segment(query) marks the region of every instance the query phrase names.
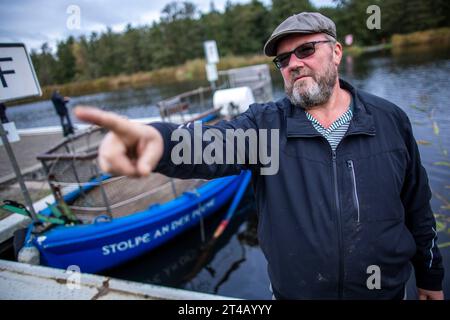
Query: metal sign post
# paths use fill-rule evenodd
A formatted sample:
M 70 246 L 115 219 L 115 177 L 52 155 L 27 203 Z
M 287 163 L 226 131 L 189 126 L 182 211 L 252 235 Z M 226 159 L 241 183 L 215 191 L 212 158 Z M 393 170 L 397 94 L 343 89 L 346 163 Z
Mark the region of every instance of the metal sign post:
M 13 167 L 15 173 L 25 200 L 26 204 L 28 207 L 33 220 L 37 220 L 36 214 L 29 194 L 21 174 L 20 168 L 16 160 L 14 153 L 7 137 L 8 133 L 4 129 L 3 125 L 0 121 L 0 136 L 11 163 Z
M 207 64 L 206 67 L 207 78 L 211 85 L 212 90 L 214 91 L 215 89 L 215 81 L 219 80 L 218 79 L 218 74 L 216 66 L 216 64 Z
M 211 40 L 209 41 L 205 41 L 204 44 L 204 49 L 207 62 L 206 67 L 207 78 L 211 85 L 212 90 L 214 91 L 215 89 L 215 83 L 218 79 L 218 74 L 216 65 L 219 61 L 219 56 L 216 42 L 215 40 Z
M 27 97 L 43 95 L 30 58 L 24 44 L 18 43 L 8 43 L 6 44 L 0 44 L 0 102 L 4 102 Z M 0 136 L 15 173 L 25 200 L 33 220 L 37 220 L 36 214 L 29 194 L 25 184 L 18 164 L 8 138 L 8 133 L 4 128 L 3 124 L 0 124 Z

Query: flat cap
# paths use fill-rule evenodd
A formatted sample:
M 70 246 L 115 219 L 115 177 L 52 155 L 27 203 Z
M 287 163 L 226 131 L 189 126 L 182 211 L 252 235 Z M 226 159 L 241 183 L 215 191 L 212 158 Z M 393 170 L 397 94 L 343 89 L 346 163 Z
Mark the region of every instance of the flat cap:
M 336 39 L 336 27 L 334 22 L 329 18 L 317 12 L 303 12 L 291 16 L 282 22 L 274 31 L 264 46 L 264 54 L 268 56 L 276 56 L 277 46 L 278 42 L 284 37 L 291 34 L 305 34 L 324 33 L 329 35 Z

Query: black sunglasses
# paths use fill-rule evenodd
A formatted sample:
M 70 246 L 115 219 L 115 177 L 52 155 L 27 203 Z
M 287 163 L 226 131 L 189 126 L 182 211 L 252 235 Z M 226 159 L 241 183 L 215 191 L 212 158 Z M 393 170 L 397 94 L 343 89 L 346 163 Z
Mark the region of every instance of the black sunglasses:
M 310 56 L 315 53 L 315 45 L 318 43 L 323 43 L 334 42 L 330 40 L 325 40 L 323 41 L 316 41 L 304 43 L 293 50 L 289 52 L 283 53 L 275 57 L 273 60 L 274 63 L 278 69 L 284 68 L 288 66 L 292 53 L 296 54 L 295 55 L 298 59 L 302 59 L 307 57 Z

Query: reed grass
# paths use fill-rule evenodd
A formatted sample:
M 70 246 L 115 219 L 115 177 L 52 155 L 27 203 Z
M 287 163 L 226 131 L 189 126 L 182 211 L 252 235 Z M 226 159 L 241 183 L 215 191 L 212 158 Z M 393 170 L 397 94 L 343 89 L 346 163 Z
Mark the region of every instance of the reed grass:
M 125 88 L 134 87 L 134 88 L 151 85 L 167 85 L 177 83 L 193 81 L 207 81 L 205 67 L 206 63 L 204 59 L 195 59 L 178 66 L 166 67 L 156 70 L 140 72 L 128 75 L 124 74 L 115 76 L 103 77 L 97 79 L 80 81 L 59 85 L 46 86 L 41 89 L 43 93 L 41 97 L 18 100 L 7 105 L 14 105 L 50 99 L 51 95 L 54 90 L 59 90 L 64 96 L 77 96 L 101 92 L 118 90 Z M 264 63 L 271 63 L 271 59 L 261 55 L 253 55 L 249 56 L 227 56 L 222 58 L 217 66 L 219 70 L 223 70 Z

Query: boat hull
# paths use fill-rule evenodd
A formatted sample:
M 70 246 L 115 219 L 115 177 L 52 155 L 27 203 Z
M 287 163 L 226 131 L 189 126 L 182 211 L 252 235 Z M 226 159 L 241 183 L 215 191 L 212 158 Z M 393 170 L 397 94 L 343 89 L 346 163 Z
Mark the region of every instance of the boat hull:
M 86 225 L 64 226 L 56 227 L 32 240 L 33 245 L 37 247 L 40 253 L 40 260 L 42 265 L 66 269 L 70 267 L 76 268 L 81 272 L 93 273 L 114 267 L 137 257 L 161 245 L 199 223 L 201 218 L 205 218 L 217 211 L 232 198 L 243 179 L 245 172 L 239 175 L 226 177 L 212 180 L 199 187 L 193 192 L 186 192 L 175 199 L 166 203 L 150 206 L 147 210 L 107 221 L 94 223 Z

